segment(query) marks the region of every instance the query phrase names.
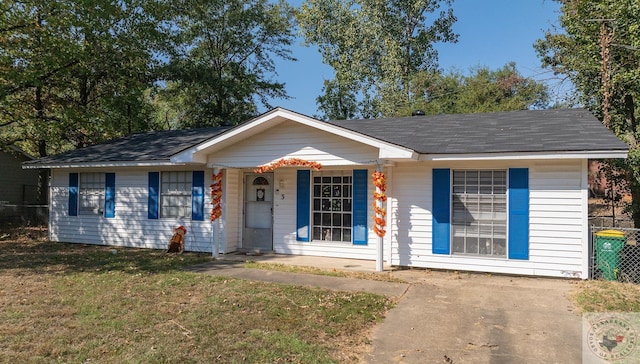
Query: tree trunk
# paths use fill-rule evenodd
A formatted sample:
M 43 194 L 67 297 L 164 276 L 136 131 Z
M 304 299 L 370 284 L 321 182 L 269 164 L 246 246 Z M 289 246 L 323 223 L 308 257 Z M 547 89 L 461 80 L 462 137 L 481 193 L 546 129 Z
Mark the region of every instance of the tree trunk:
M 47 204 L 48 198 L 49 172 L 46 168 L 39 171 L 38 182 L 38 204 Z M 37 119 L 39 123 L 45 123 L 44 102 L 42 98 L 42 87 L 38 86 L 35 90 L 35 100 L 34 107 L 35 105 Z M 38 153 L 40 158 L 48 156 L 46 139 L 41 135 L 38 141 Z
M 628 137 L 630 146 L 633 148 L 637 147 L 637 140 L 636 136 L 637 126 L 637 121 L 635 117 L 635 106 L 633 96 L 627 93 L 624 98 L 624 107 L 627 136 Z
M 631 212 L 633 223 L 635 228 L 640 228 L 640 210 L 637 206 L 637 201 L 640 201 L 640 186 L 637 186 L 637 184 L 632 184 L 634 185 L 630 187 L 632 200 L 633 201 L 635 202 L 632 206 Z
M 49 169 L 39 169 L 38 184 L 38 204 L 45 205 L 48 203 L 49 177 Z M 41 139 L 38 143 L 38 151 L 41 158 L 47 156 L 46 141 Z
M 630 148 L 634 149 L 638 147 L 638 144 L 636 136 L 637 125 L 637 121 L 635 117 L 635 106 L 633 96 L 627 93 L 624 98 L 624 107 L 626 134 Z M 632 199 L 632 207 L 631 211 L 634 227 L 640 228 L 640 183 L 634 173 L 627 173 L 628 178 L 627 181 L 631 191 Z M 633 171 L 634 167 L 630 169 Z
M 131 106 L 128 102 L 127 104 L 127 135 L 131 135 L 133 132 L 132 120 L 131 111 Z

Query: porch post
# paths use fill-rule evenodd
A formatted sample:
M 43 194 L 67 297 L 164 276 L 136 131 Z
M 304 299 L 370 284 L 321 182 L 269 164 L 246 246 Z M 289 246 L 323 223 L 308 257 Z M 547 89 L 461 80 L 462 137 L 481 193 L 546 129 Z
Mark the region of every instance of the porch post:
M 219 255 L 219 236 L 218 238 L 219 230 L 219 219 L 215 219 L 212 223 L 212 258 L 217 259 Z M 213 170 L 213 175 L 217 175 L 220 171 L 218 167 L 214 167 Z
M 383 251 L 384 253 L 383 244 L 384 239 L 383 236 L 378 235 L 377 239 L 376 258 L 376 272 L 383 272 Z M 380 199 L 376 199 L 375 202 L 378 209 L 382 209 L 383 207 L 382 201 Z M 379 186 L 376 186 L 376 195 L 383 193 Z M 376 172 L 382 172 L 382 168 L 379 164 L 376 168 Z

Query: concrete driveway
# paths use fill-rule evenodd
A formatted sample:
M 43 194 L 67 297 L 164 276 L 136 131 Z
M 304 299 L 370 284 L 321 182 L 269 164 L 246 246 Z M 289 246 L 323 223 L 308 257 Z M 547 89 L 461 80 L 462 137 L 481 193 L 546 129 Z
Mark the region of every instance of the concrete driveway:
M 376 329 L 373 338 L 373 350 L 364 356 L 367 363 L 580 363 L 582 358 L 581 336 L 582 324 L 581 317 L 567 298 L 576 283 L 568 280 L 534 278 L 409 270 L 394 272 L 395 275 L 412 283 L 396 307 Z
M 244 268 L 240 262 L 247 260 L 284 264 L 313 266 L 330 269 L 374 272 L 375 262 L 343 259 L 270 254 L 262 256 L 231 256 L 195 267 L 190 270 L 209 274 L 232 276 L 245 279 L 323 287 L 332 289 L 373 292 L 397 298 L 397 305 L 374 331 L 371 351 L 364 354 L 364 362 L 373 364 L 382 363 L 580 363 L 582 358 L 582 319 L 568 299 L 576 280 L 517 277 L 484 274 L 443 272 L 415 269 L 390 271 L 392 275 L 402 279 L 408 283 L 393 283 L 296 273 L 287 273 Z

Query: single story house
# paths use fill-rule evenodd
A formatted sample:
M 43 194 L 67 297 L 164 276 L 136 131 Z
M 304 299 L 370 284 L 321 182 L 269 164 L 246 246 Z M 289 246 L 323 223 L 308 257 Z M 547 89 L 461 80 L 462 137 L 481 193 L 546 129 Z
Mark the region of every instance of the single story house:
M 261 250 L 279 253 L 375 260 L 381 268 L 383 259 L 389 265 L 544 276 L 588 278 L 589 262 L 587 159 L 627 157 L 628 148 L 585 109 L 562 109 L 323 122 L 279 107 L 237 126 L 139 134 L 25 163 L 25 168 L 51 168 L 50 240 L 57 241 L 164 249 L 175 227 L 183 224 L 187 229 L 185 250 L 218 253 Z

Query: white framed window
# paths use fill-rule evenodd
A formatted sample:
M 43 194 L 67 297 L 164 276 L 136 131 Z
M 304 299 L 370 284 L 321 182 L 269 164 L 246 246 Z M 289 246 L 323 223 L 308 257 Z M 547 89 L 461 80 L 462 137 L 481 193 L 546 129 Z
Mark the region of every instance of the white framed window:
M 321 241 L 348 242 L 352 242 L 352 199 L 353 179 L 351 171 L 324 171 L 314 173 L 312 187 L 312 217 L 313 221 L 312 230 L 312 240 Z
M 192 214 L 192 171 L 172 171 L 170 172 L 161 172 L 161 187 L 160 202 L 161 208 L 160 215 L 164 218 L 191 218 Z
M 507 213 L 507 170 L 454 170 L 452 184 L 452 254 L 460 254 L 499 257 L 506 257 Z
M 102 214 L 104 209 L 105 187 L 105 173 L 93 172 L 87 173 L 79 173 L 79 196 L 78 213 L 81 215 L 89 215 Z

